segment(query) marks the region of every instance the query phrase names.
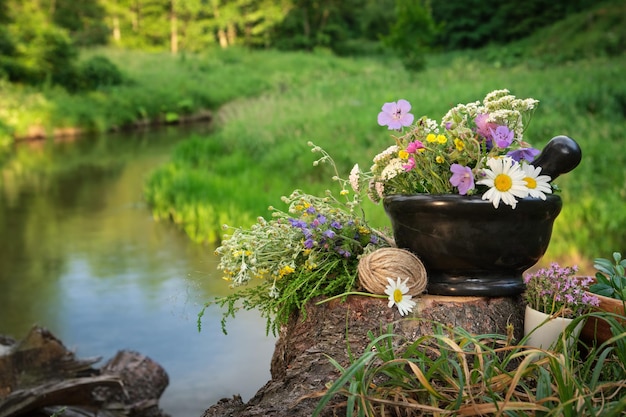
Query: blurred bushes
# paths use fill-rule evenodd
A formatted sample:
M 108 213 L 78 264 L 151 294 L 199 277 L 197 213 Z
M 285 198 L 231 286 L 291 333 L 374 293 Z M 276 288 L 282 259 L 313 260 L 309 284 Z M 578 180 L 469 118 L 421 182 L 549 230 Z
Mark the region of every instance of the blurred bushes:
M 82 89 L 91 90 L 103 87 L 113 86 L 122 84 L 124 82 L 125 78 L 119 68 L 105 56 L 100 55 L 96 55 L 89 58 L 80 64 L 78 73 L 81 84 L 79 87 Z
M 0 1 L 4 13 L 0 14 L 0 78 L 19 84 L 39 86 L 61 86 L 71 92 L 95 89 L 104 86 L 116 85 L 123 82 L 123 77 L 119 69 L 105 57 L 93 57 L 82 63 L 78 62 L 79 51 L 67 28 L 52 23 L 45 10 L 30 2 L 4 4 Z

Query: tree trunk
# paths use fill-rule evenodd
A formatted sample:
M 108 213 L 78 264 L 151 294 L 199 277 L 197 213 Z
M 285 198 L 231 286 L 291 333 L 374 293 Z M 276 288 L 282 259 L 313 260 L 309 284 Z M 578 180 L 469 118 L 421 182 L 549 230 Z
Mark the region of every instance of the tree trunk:
M 350 295 L 345 303 L 335 300 L 320 305 L 308 304 L 306 319 L 295 315 L 281 331 L 271 363 L 271 380 L 245 405 L 237 394 L 232 399 L 222 399 L 206 411 L 203 417 L 274 417 L 283 416 L 300 417 L 311 416 L 326 385 L 338 378 L 339 374 L 326 355 L 330 356 L 343 366 L 349 365 L 348 347 L 354 357 L 362 354 L 370 341 L 368 331 L 378 335 L 389 324 L 393 324 L 393 332 L 413 341 L 420 336 L 433 333 L 433 325 L 430 320 L 452 326 L 461 327 L 473 334 L 508 334 L 513 326 L 513 338 L 521 339 L 523 329 L 523 303 L 519 297 L 500 298 L 427 296 L 416 298 L 417 304 L 411 315 L 425 320 L 402 320 L 396 309 L 387 308 L 387 300 Z M 336 402 L 324 409 L 323 416 L 332 416 Z
M 120 28 L 119 17 L 114 15 L 113 20 L 113 38 L 116 44 L 121 42 L 121 32 Z
M 170 34 L 171 54 L 177 54 L 178 50 L 178 36 L 177 23 L 176 4 L 176 0 L 171 0 L 170 24 Z

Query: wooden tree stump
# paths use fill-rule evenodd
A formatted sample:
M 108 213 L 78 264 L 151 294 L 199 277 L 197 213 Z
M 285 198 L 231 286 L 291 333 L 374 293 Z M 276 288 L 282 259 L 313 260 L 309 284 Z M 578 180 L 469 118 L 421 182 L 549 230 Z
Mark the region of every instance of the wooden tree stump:
M 326 355 L 345 366 L 349 364 L 348 346 L 353 355 L 357 356 L 363 353 L 369 342 L 368 331 L 378 335 L 392 323 L 394 332 L 412 341 L 422 335 L 432 334 L 434 325 L 431 321 L 462 328 L 473 334 L 506 334 L 512 328 L 513 336 L 518 340 L 522 338 L 524 305 L 520 297 L 489 298 L 485 297 L 452 297 L 427 295 L 414 299 L 417 303 L 411 316 L 422 320 L 403 319 L 395 308 L 387 308 L 387 300 L 360 296 L 349 296 L 345 302 L 335 300 L 318 305 L 308 304 L 306 319 L 296 315 L 281 330 L 271 362 L 271 379 L 245 405 L 237 394 L 231 399 L 222 399 L 206 411 L 202 417 L 246 417 L 277 416 L 310 417 L 326 385 L 340 376 Z M 322 415 L 333 416 L 332 409 L 328 406 Z

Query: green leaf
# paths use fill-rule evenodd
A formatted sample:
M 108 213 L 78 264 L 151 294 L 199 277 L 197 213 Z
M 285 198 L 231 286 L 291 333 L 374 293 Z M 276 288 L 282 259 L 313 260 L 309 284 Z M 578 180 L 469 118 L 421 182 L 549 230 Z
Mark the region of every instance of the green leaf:
M 594 268 L 595 268 L 599 271 L 607 275 L 613 275 L 613 265 L 609 260 L 601 258 L 598 258 L 594 260 Z
M 615 292 L 612 286 L 608 284 L 601 283 L 597 283 L 590 286 L 589 289 L 590 292 L 595 294 L 613 298 L 612 297 L 613 293 Z

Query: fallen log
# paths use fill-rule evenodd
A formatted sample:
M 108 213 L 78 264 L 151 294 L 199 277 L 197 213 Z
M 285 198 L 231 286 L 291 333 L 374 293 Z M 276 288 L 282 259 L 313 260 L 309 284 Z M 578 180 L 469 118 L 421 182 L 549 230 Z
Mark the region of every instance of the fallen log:
M 44 414 L 48 416 L 64 407 L 66 416 L 72 415 L 110 417 L 126 416 L 131 417 L 153 417 L 166 415 L 158 408 L 158 401 L 169 382 L 167 374 L 160 365 L 143 355 L 130 351 L 119 351 L 116 356 L 99 369 L 92 367 L 100 358 L 79 359 L 70 351 L 48 330 L 35 325 L 22 341 L 18 342 L 6 337 L 0 337 L 0 417 L 7 417 Z

